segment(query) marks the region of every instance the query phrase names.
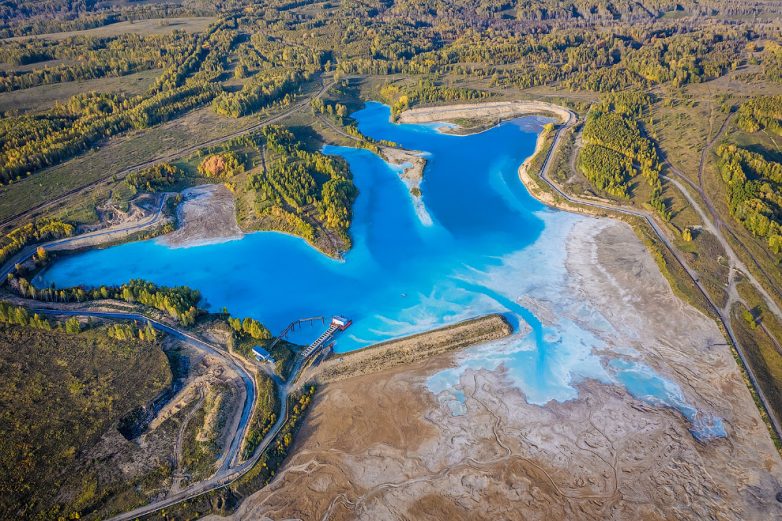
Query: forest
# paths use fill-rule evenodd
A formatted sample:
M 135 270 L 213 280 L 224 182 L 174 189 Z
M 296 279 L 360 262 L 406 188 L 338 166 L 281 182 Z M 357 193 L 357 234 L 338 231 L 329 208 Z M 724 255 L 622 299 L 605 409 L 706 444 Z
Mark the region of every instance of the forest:
M 72 236 L 75 230 L 73 225 L 57 219 L 42 219 L 27 223 L 19 227 L 12 230 L 0 239 L 0 262 L 4 262 L 30 244 L 38 242 L 45 242 L 66 237 Z
M 574 4 L 571 11 L 545 7 L 547 30 L 517 31 L 505 22 L 531 10 L 515 2 L 490 2 L 473 12 L 471 3 L 434 4 L 423 9 L 399 2 L 390 7 L 370 1 L 365 7 L 350 1 L 321 7 L 325 16 L 318 20 L 292 13 L 293 4 L 272 1 L 264 8 L 251 8 L 240 0 L 222 5 L 223 14 L 203 33 L 191 34 L 177 31 L 160 35 L 72 36 L 63 41 L 39 40 L 6 41 L 0 44 L 0 60 L 11 65 L 39 66 L 31 69 L 0 71 L 0 87 L 6 90 L 159 68 L 163 70 L 146 94 L 130 98 L 114 95 L 83 94 L 42 113 L 5 118 L 0 129 L 0 182 L 9 183 L 79 154 L 110 136 L 154 125 L 210 102 L 219 115 L 238 118 L 275 106 L 289 104 L 302 85 L 319 73 L 335 70 L 340 75 L 404 73 L 416 79 L 411 84 L 388 83 L 379 93 L 391 106 L 394 114 L 420 103 L 475 100 L 491 96 L 490 90 L 452 85 L 444 77 L 487 82 L 490 88 L 527 87 L 558 83 L 570 89 L 605 92 L 665 85 L 675 88 L 716 78 L 744 63 L 760 63 L 764 75 L 774 78 L 780 47 L 764 39 L 763 28 L 746 29 L 729 22 L 696 25 L 655 20 L 643 25 L 596 26 L 587 31 L 567 24 L 585 7 Z M 110 11 L 118 19 L 128 19 L 134 11 L 140 19 L 159 11 L 160 6 L 140 5 Z M 615 7 L 590 11 L 588 18 L 642 16 L 634 10 Z M 214 13 L 215 7 L 203 1 L 187 4 L 192 13 Z M 101 7 L 88 3 L 76 13 L 101 13 Z M 290 35 L 302 41 L 290 45 L 279 35 Z M 72 5 L 66 4 L 53 12 L 73 13 Z M 730 15 L 743 11 L 740 5 L 730 7 Z M 491 26 L 489 31 L 472 20 Z M 238 83 L 229 85 L 229 75 Z
M 766 160 L 759 154 L 746 150 L 734 145 L 721 145 L 717 150 L 721 175 L 728 188 L 729 206 L 731 214 L 745 226 L 752 234 L 765 240 L 769 248 L 776 254 L 782 252 L 782 164 Z
M 762 96 L 749 99 L 738 108 L 737 118 L 738 126 L 743 130 L 750 133 L 762 131 L 768 131 L 782 137 L 782 96 Z
M 575 1 L 533 0 L 270 0 L 264 1 L 34 0 L 0 2 L 0 38 L 0 70 L 0 205 L 11 206 L 37 192 L 28 212 L 5 210 L 0 260 L 6 262 L 42 243 L 106 224 L 96 205 L 123 207 L 141 192 L 173 191 L 197 182 L 222 183 L 234 194 L 239 225 L 245 230 L 274 229 L 299 235 L 330 255 L 338 256 L 349 248 L 352 207 L 358 194 L 346 161 L 320 153 L 323 143 L 346 143 L 379 153 L 392 143 L 371 141 L 358 130 L 349 114 L 369 98 L 390 104 L 393 116 L 419 105 L 536 98 L 567 106 L 579 115 L 579 125 L 562 138 L 569 157 L 555 158 L 562 181 L 575 181 L 584 194 L 653 209 L 689 260 L 719 264 L 725 253 L 703 248 L 709 235 L 669 181 L 674 163 L 715 200 L 727 230 L 762 262 L 762 268 L 776 277 L 782 252 L 782 168 L 778 143 L 782 132 L 782 7 L 778 2 L 725 0 Z M 81 450 L 114 426 L 123 413 L 144 403 L 171 378 L 160 349 L 160 334 L 145 323 L 88 324 L 77 319 L 57 320 L 10 303 L 0 303 L 0 358 L 4 368 L 0 396 L 4 443 L 0 448 L 5 497 L 0 500 L 0 518 L 89 517 L 114 491 L 86 481 L 69 506 L 53 505 L 34 489 L 57 490 Z M 8 279 L 12 297 L 59 304 L 112 300 L 136 304 L 185 328 L 207 323 L 200 292 L 186 287 L 169 288 L 136 279 L 119 286 L 37 288 L 24 267 Z M 163 515 L 190 518 L 228 508 L 270 481 L 286 457 L 315 390 L 308 387 L 290 399 L 291 418 L 252 471 L 232 484 L 175 507 Z M 272 333 L 258 320 L 224 313 L 218 318 L 228 346 L 251 361 L 251 346 L 267 345 Z M 259 401 L 242 451 L 251 454 L 277 419 L 275 381 L 259 373 Z M 293 363 L 293 352 L 286 344 L 275 369 L 283 376 Z M 655 250 L 655 258 L 674 289 L 682 287 L 666 269 L 667 258 Z M 33 259 L 42 266 L 58 254 L 41 249 Z M 36 376 L 19 380 L 22 369 Z M 197 29 L 187 24 L 203 16 Z
M 169 163 L 158 163 L 156 165 L 128 174 L 125 179 L 126 184 L 136 192 L 140 191 L 155 192 L 169 188 L 174 185 L 185 177 L 185 172 L 176 166 Z
M 308 77 L 298 70 L 291 71 L 274 69 L 269 71 L 259 72 L 236 93 L 224 93 L 214 100 L 213 104 L 215 111 L 219 114 L 236 118 L 254 113 L 268 107 L 275 102 L 284 105 L 290 104 L 291 95 Z
M 648 95 L 620 93 L 604 96 L 601 102 L 595 105 L 587 116 L 583 132 L 583 146 L 578 157 L 578 165 L 583 174 L 599 191 L 621 198 L 629 198 L 630 180 L 638 173 L 652 189 L 648 204 L 665 220 L 669 220 L 671 216 L 670 210 L 662 197 L 662 185 L 660 176 L 663 167 L 654 142 L 646 137 L 638 119 L 652 100 Z
M 28 70 L 0 72 L 0 92 L 28 88 L 42 85 L 112 76 L 121 76 L 144 70 L 166 68 L 174 63 L 177 55 L 193 44 L 193 35 L 175 32 L 169 35 L 158 35 L 142 36 L 134 34 L 127 34 L 110 37 L 93 37 L 75 36 L 62 41 L 39 39 L 7 42 L 0 47 L 0 62 L 16 65 L 40 64 L 44 66 Z
M 11 278 L 11 285 L 21 296 L 47 302 L 83 302 L 91 300 L 108 299 L 114 299 L 148 306 L 163 312 L 184 326 L 193 325 L 200 311 L 197 306 L 201 298 L 200 292 L 183 286 L 179 287 L 160 287 L 153 283 L 140 280 L 133 280 L 119 286 L 103 286 L 92 288 L 75 287 L 69 288 L 37 288 L 21 275 Z
M 352 213 L 351 207 L 357 193 L 347 166 L 343 160 L 320 153 L 305 150 L 300 141 L 288 130 L 281 127 L 272 125 L 263 128 L 262 132 L 267 150 L 276 158 L 269 164 L 266 172 L 252 175 L 248 181 L 248 188 L 256 193 L 260 211 L 269 211 L 273 207 L 281 208 L 295 215 L 300 215 L 310 207 L 317 211 L 318 218 L 326 228 L 337 234 L 345 240 L 349 240 L 347 232 L 350 225 Z M 302 220 L 302 228 L 305 238 L 311 239 L 315 234 L 310 225 Z
M 393 116 L 397 116 L 402 112 L 417 104 L 429 104 L 439 102 L 450 102 L 479 100 L 491 96 L 488 92 L 474 89 L 449 87 L 438 85 L 428 79 L 419 81 L 414 85 L 401 87 L 391 84 L 383 86 L 380 90 L 380 95 L 391 107 Z

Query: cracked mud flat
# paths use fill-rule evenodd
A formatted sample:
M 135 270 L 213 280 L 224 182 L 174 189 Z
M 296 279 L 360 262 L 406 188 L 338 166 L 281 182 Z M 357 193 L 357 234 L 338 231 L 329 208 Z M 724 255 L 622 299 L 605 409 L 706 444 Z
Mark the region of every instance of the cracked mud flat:
M 568 298 L 589 302 L 611 324 L 609 329 L 594 328 L 602 346 L 595 351 L 605 360 L 627 357 L 647 365 L 680 387 L 686 401 L 699 410 L 722 418 L 728 436 L 699 443 L 690 431 L 691 423 L 676 410 L 633 398 L 623 387 L 587 379 L 577 382 L 578 397 L 564 402 L 551 401 L 541 406 L 528 404 L 507 368 L 462 370 L 457 390 L 432 394 L 426 385 L 431 376 L 459 364 L 474 351 L 440 357 L 412 366 L 324 385 L 296 442 L 292 455 L 271 485 L 248 498 L 233 517 L 237 519 L 644 519 L 705 519 L 768 520 L 782 517 L 782 505 L 774 497 L 782 488 L 782 463 L 715 323 L 674 297 L 647 251 L 626 224 L 592 219 L 575 224 L 567 240 Z M 551 303 L 532 294 L 523 300 L 543 321 L 556 312 Z

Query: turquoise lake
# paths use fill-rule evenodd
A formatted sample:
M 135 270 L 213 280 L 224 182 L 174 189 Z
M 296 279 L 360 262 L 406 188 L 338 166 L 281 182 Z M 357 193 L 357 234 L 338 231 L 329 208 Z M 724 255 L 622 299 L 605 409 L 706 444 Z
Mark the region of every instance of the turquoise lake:
M 692 424 L 696 437 L 724 436 L 721 419 L 707 417 L 686 403 L 678 386 L 657 375 L 648 366 L 605 363 L 593 350 L 603 345 L 593 331 L 612 327 L 585 303 L 566 300 L 567 273 L 564 267 L 566 238 L 574 223 L 587 218 L 547 209 L 528 194 L 517 176 L 518 165 L 533 152 L 542 119 L 520 118 L 470 136 L 456 136 L 439 132 L 436 125 L 398 125 L 390 122 L 388 106 L 370 103 L 354 115 L 363 134 L 426 153 L 427 165 L 421 187 L 425 208 L 433 222 L 425 224 L 416 212 L 409 191 L 399 177 L 400 170 L 366 150 L 329 146 L 323 152 L 342 156 L 348 161 L 360 194 L 356 202 L 351 230 L 354 246 L 341 260 L 330 259 L 299 238 L 275 232 L 257 232 L 234 241 L 175 249 L 151 239 L 64 257 L 35 279 L 38 286 L 112 285 L 140 277 L 162 285 L 186 285 L 200 290 L 210 310 L 226 307 L 234 316 L 254 316 L 276 333 L 296 318 L 340 314 L 351 317 L 355 323 L 338 339 L 335 351 L 343 352 L 491 312 L 503 312 L 514 325 L 529 325 L 509 339 L 468 350 L 458 366 L 431 377 L 429 387 L 435 393 L 452 393 L 458 403 L 464 400 L 458 388 L 459 376 L 467 369 L 506 367 L 531 404 L 577 397 L 574 384 L 585 377 L 625 386 L 636 398 L 678 409 Z M 548 300 L 568 313 L 543 322 L 522 303 L 525 296 Z M 321 325 L 303 330 L 294 340 L 305 343 L 321 334 Z

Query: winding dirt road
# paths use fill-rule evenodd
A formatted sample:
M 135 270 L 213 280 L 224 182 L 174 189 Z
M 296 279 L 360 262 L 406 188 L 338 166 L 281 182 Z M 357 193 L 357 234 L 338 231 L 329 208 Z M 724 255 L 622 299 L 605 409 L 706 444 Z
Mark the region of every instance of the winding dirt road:
M 43 308 L 32 308 L 31 312 L 53 316 L 81 316 L 115 320 L 131 320 L 148 323 L 156 329 L 211 355 L 222 358 L 240 375 L 246 390 L 246 398 L 243 405 L 241 419 L 233 435 L 222 466 L 213 476 L 208 479 L 192 485 L 168 497 L 111 518 L 115 521 L 128 521 L 195 497 L 230 484 L 251 469 L 279 432 L 287 420 L 287 399 L 291 389 L 290 385 L 276 378 L 280 408 L 278 419 L 257 448 L 252 457 L 243 462 L 239 462 L 242 441 L 246 435 L 257 398 L 257 390 L 254 378 L 235 357 L 186 331 L 177 328 L 139 313 L 97 311 L 88 309 L 70 310 Z M 287 382 L 293 382 L 301 366 L 300 359 L 294 367 L 292 376 Z
M 556 194 L 572 204 L 594 208 L 609 212 L 616 212 L 642 219 L 646 222 L 691 279 L 718 318 L 740 358 L 746 372 L 778 436 L 782 437 L 782 423 L 774 413 L 762 389 L 752 368 L 748 362 L 747 357 L 732 328 L 730 314 L 714 302 L 700 282 L 698 274 L 683 259 L 665 233 L 650 213 L 632 208 L 616 206 L 584 199 L 567 193 L 548 177 L 550 167 L 553 156 L 559 145 L 562 131 L 575 125 L 576 116 L 572 111 L 570 120 L 562 126 L 558 128 L 540 171 L 539 176 Z M 676 183 L 677 188 L 682 189 L 680 184 Z M 685 196 L 690 199 L 689 195 L 685 190 Z M 702 211 L 699 206 L 695 205 L 697 210 Z M 763 294 L 768 295 L 764 290 Z
M 34 206 L 0 221 L 0 228 L 16 224 L 27 219 L 32 215 L 56 206 L 60 206 L 72 197 L 81 194 L 110 179 L 122 179 L 131 173 L 161 162 L 169 162 L 189 155 L 201 148 L 214 146 L 280 121 L 308 106 L 313 99 L 322 97 L 329 88 L 336 82 L 332 79 L 326 80 L 321 77 L 321 87 L 314 93 L 304 98 L 287 109 L 281 112 L 245 129 L 230 133 L 226 135 L 201 142 L 179 150 L 177 152 L 139 163 L 124 168 L 117 171 L 107 172 L 105 176 L 101 178 L 68 191 L 50 200 Z M 35 175 L 45 175 L 44 171 Z
M 36 244 L 25 247 L 6 261 L 0 269 L 0 284 L 4 283 L 8 276 L 15 268 L 16 264 L 25 262 L 33 257 L 39 245 L 48 251 L 71 250 L 108 243 L 124 239 L 135 233 L 156 227 L 164 220 L 163 211 L 165 204 L 171 194 L 163 194 L 156 209 L 148 216 L 134 223 L 123 224 L 70 237 L 55 240 L 40 244 Z

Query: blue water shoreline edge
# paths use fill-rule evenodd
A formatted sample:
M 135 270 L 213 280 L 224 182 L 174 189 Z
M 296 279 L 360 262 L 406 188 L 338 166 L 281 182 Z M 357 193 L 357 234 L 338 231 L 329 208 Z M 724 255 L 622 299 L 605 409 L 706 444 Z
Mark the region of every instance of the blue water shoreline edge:
M 517 176 L 518 165 L 533 152 L 541 122 L 529 116 L 508 121 L 475 134 L 455 135 L 438 131 L 442 124 L 393 124 L 388 106 L 372 101 L 353 115 L 361 132 L 373 138 L 392 141 L 404 148 L 428 153 L 421 189 L 423 203 L 433 222 L 422 224 L 397 168 L 367 150 L 327 145 L 323 153 L 342 156 L 349 165 L 360 194 L 355 204 L 352 228 L 353 248 L 340 259 L 328 258 L 301 238 L 277 232 L 251 232 L 240 239 L 175 249 L 152 239 L 77 253 L 57 260 L 33 281 L 38 286 L 110 285 L 138 277 L 163 285 L 186 285 L 200 290 L 211 309 L 228 308 L 233 314 L 258 318 L 274 331 L 303 316 L 345 314 L 354 319 L 354 325 L 338 340 L 337 352 L 344 352 L 394 338 L 417 333 L 486 313 L 502 312 L 517 329 L 512 337 L 469 349 L 457 357 L 458 365 L 431 376 L 426 383 L 430 391 L 454 402 L 452 413 L 463 414 L 464 395 L 458 380 L 468 370 L 504 368 L 530 404 L 544 405 L 552 400 L 560 402 L 578 397 L 577 383 L 589 379 L 624 387 L 632 396 L 647 403 L 677 409 L 690 424 L 694 437 L 703 440 L 727 435 L 721 419 L 701 412 L 688 403 L 680 387 L 628 353 L 610 357 L 596 354 L 605 344 L 599 333 L 610 332 L 610 324 L 584 302 L 583 320 L 573 320 L 571 311 L 542 319 L 521 302 L 528 296 L 546 298 L 556 306 L 567 307 L 566 243 L 576 223 L 594 218 L 550 209 L 531 197 Z M 295 340 L 307 342 L 320 331 L 302 331 Z

